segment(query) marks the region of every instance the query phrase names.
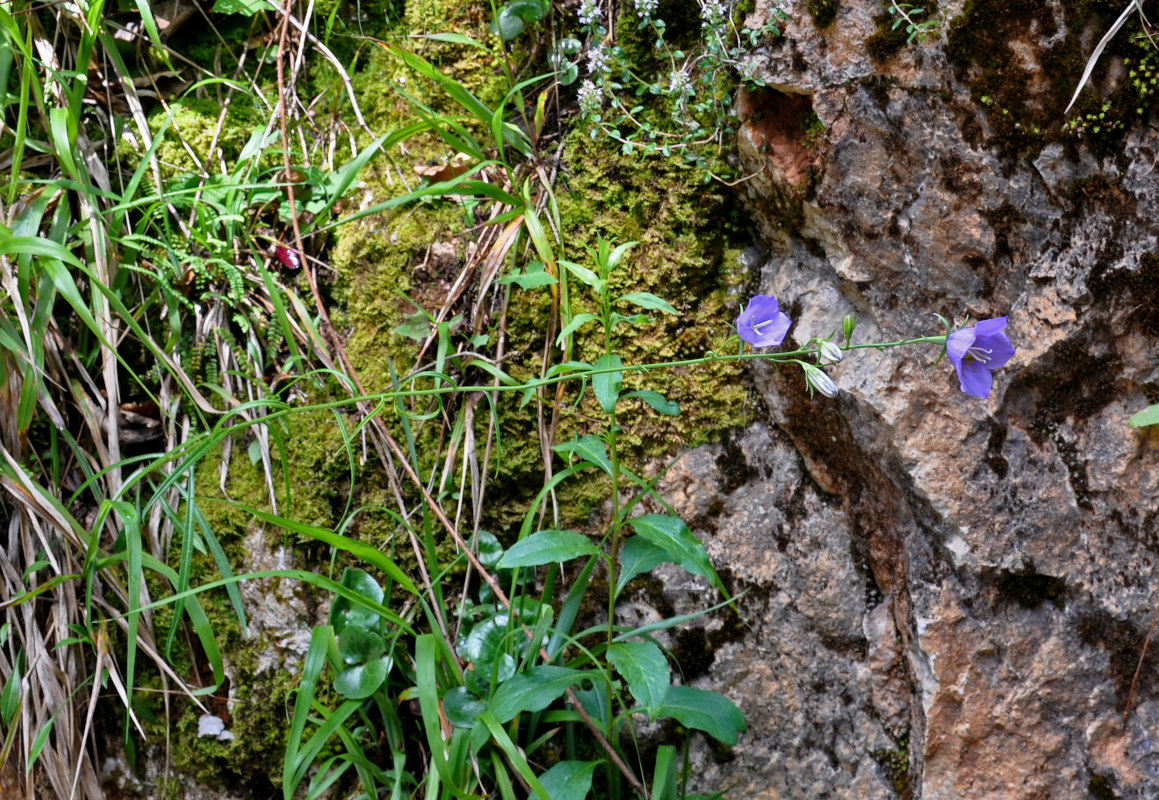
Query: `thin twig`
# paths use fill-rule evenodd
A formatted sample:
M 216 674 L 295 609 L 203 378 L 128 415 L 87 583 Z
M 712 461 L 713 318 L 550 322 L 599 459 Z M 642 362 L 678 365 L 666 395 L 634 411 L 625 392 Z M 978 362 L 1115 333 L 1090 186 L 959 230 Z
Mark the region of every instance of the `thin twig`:
M 1133 676 L 1125 707 L 1122 720 L 1123 727 L 1126 728 L 1127 720 L 1134 696 L 1138 679 L 1143 667 L 1149 643 L 1159 622 L 1159 604 L 1158 602 L 1146 637 L 1144 641 L 1135 672 Z

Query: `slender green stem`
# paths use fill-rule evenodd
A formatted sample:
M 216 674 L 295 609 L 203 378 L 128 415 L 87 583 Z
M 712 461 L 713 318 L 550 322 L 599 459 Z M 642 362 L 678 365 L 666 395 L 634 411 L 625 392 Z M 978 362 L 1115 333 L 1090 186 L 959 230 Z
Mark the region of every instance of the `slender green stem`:
M 617 599 L 616 590 L 618 553 L 620 546 L 620 503 L 618 483 L 619 466 L 617 439 L 616 415 L 614 409 L 609 416 L 608 442 L 611 467 L 611 490 L 612 510 L 610 534 L 610 553 L 608 561 L 608 616 L 606 632 L 606 642 L 609 649 L 613 643 L 615 634 L 615 608 Z M 607 700 L 607 734 L 610 740 L 615 741 L 614 730 L 613 695 L 610 685 Z

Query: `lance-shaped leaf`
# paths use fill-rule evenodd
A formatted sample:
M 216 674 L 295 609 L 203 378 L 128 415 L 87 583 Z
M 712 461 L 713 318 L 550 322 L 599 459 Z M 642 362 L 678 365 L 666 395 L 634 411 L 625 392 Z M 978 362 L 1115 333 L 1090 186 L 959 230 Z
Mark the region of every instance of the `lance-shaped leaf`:
M 685 523 L 677 517 L 659 514 L 650 514 L 628 520 L 628 524 L 632 526 L 639 535 L 667 551 L 673 561 L 688 571 L 715 581 L 716 577 L 703 546 L 693 535 Z
M 658 646 L 651 642 L 639 641 L 613 643 L 607 650 L 608 659 L 627 683 L 630 694 L 646 710 L 650 717 L 654 719 L 669 690 L 669 669 L 667 660 Z
M 592 773 L 603 761 L 561 761 L 554 765 L 546 772 L 539 776 L 540 781 L 553 800 L 584 800 L 590 791 L 592 782 Z
M 618 371 L 622 368 L 622 362 L 619 356 L 614 354 L 601 356 L 593 366 L 596 371 L 592 376 L 592 387 L 596 398 L 605 412 L 610 413 L 614 410 L 621 392 L 623 377 L 622 372 Z M 599 370 L 612 370 L 602 372 Z
M 560 563 L 577 557 L 593 555 L 598 551 L 587 536 L 574 532 L 557 530 L 543 530 L 529 536 L 508 549 L 497 565 L 500 569 L 507 568 L 538 566 L 551 563 Z
M 743 714 L 733 702 L 719 693 L 682 686 L 671 686 L 656 716 L 663 718 L 672 717 L 686 727 L 704 731 L 726 745 L 735 746 L 739 732 L 745 731 L 745 722 Z
M 499 721 L 505 723 L 524 711 L 541 711 L 559 697 L 570 687 L 580 682 L 591 675 L 583 671 L 557 666 L 543 665 L 534 667 L 521 674 L 516 675 L 501 685 L 492 697 L 490 710 Z

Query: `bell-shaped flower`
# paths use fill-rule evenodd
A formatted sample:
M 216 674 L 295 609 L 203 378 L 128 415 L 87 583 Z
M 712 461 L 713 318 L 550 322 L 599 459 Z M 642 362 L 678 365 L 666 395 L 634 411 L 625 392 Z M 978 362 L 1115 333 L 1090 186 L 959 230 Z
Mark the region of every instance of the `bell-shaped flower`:
M 774 296 L 755 295 L 750 301 L 748 305 L 737 318 L 736 325 L 740 338 L 754 347 L 768 347 L 781 344 L 793 322 L 788 316 L 779 310 L 779 304 Z
M 946 342 L 946 355 L 957 371 L 961 390 L 968 395 L 983 398 L 988 397 L 992 387 L 992 371 L 1006 364 L 1015 353 L 1015 349 L 1004 331 L 1007 325 L 1006 316 L 979 321 L 976 325 L 958 330 L 949 335 Z
M 820 360 L 822 364 L 828 363 L 833 364 L 840 362 L 843 358 L 843 352 L 839 346 L 831 341 L 820 341 L 818 344 L 818 349 Z
M 802 363 L 802 367 L 805 373 L 806 382 L 811 391 L 815 390 L 825 396 L 831 398 L 836 397 L 839 391 L 837 386 L 833 380 L 822 370 L 810 364 Z

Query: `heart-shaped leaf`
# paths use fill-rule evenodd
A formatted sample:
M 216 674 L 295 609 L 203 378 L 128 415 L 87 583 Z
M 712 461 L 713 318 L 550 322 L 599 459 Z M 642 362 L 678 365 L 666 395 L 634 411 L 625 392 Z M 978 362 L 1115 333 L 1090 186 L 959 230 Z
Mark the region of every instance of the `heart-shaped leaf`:
M 375 632 L 360 625 L 348 624 L 338 638 L 339 652 L 346 663 L 350 665 L 366 663 L 379 658 L 385 651 L 385 643 L 382 637 Z
M 487 703 L 475 698 L 465 687 L 461 686 L 447 692 L 443 699 L 443 706 L 448 720 L 452 725 L 462 728 L 472 728 L 477 718 L 487 707 Z
M 334 680 L 334 689 L 347 698 L 356 700 L 370 697 L 384 682 L 392 664 L 390 657 L 384 656 L 382 658 L 363 664 L 352 666 L 339 673 Z
M 381 619 L 377 613 L 357 604 L 345 597 L 340 596 L 335 598 L 331 608 L 329 620 L 336 633 L 341 634 L 348 624 L 357 624 L 369 629 L 380 629 Z M 381 606 L 384 595 L 382 588 L 370 574 L 361 569 L 347 568 L 343 573 L 341 584 L 355 593 Z

